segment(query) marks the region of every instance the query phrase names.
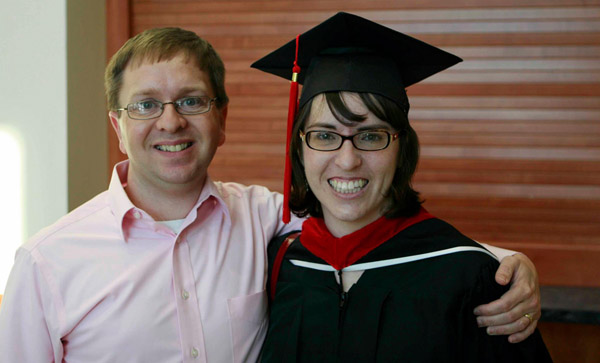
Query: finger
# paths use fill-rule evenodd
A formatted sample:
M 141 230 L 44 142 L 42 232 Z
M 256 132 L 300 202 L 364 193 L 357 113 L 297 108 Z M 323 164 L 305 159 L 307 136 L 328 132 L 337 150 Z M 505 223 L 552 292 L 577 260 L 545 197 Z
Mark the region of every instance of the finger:
M 515 270 L 518 265 L 518 260 L 513 256 L 509 256 L 502 260 L 498 269 L 496 272 L 495 277 L 496 282 L 501 285 L 506 285 L 511 281 L 513 274 Z
M 514 323 L 522 319 L 526 313 L 530 314 L 533 320 L 538 320 L 541 316 L 541 310 L 538 305 L 532 304 L 536 299 L 531 299 L 527 301 L 519 304 L 507 312 L 488 316 L 478 316 L 477 319 L 478 326 L 483 327 L 488 327 L 501 326 Z
M 478 316 L 476 319 L 479 327 L 488 327 L 501 326 L 507 324 L 513 323 L 516 319 L 510 319 L 510 317 L 507 313 L 504 313 L 491 316 Z
M 531 335 L 534 332 L 537 325 L 537 321 L 535 319 L 525 330 L 512 334 L 508 337 L 509 342 L 512 343 L 517 343 L 521 342 Z
M 505 313 L 511 310 L 524 299 L 521 298 L 524 296 L 530 297 L 531 293 L 527 293 L 523 287 L 513 286 L 512 288 L 501 296 L 501 298 L 486 304 L 477 306 L 474 311 L 475 315 L 486 316 L 492 316 L 500 314 Z
M 486 332 L 490 335 L 509 335 L 525 331 L 529 326 L 533 324 L 527 317 L 523 316 L 522 317 L 513 322 L 507 324 L 495 326 L 491 326 L 487 327 Z
M 516 313 L 512 311 L 510 312 L 488 317 L 477 317 L 476 320 L 479 327 L 487 327 L 492 328 L 492 332 L 496 331 L 495 328 L 500 328 L 499 332 L 509 334 L 511 334 L 519 331 L 525 329 L 530 321 L 529 318 L 525 317 L 525 313 Z M 530 315 L 533 321 L 537 321 L 540 317 L 542 313 L 531 312 Z M 514 330 L 512 329 L 520 326 L 521 329 Z

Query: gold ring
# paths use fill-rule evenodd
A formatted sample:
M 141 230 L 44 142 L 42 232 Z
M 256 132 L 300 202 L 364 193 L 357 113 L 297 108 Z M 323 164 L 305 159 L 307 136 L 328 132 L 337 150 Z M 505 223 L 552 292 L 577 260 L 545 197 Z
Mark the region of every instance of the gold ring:
M 533 321 L 533 318 L 531 314 L 527 313 L 525 313 L 524 316 L 525 317 L 529 319 L 530 323 L 534 322 Z

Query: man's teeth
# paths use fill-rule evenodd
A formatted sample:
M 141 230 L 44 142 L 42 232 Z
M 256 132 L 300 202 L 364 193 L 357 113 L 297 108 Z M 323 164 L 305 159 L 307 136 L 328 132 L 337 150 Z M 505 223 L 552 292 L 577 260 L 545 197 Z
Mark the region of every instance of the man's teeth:
M 329 180 L 329 183 L 333 189 L 337 192 L 345 194 L 356 193 L 360 191 L 367 183 L 367 180 L 363 179 L 358 180 L 350 181 L 349 182 L 333 180 Z
M 193 143 L 189 142 L 188 143 L 184 143 L 175 145 L 156 145 L 155 148 L 161 151 L 173 152 L 177 152 L 186 149 L 192 145 L 192 144 Z

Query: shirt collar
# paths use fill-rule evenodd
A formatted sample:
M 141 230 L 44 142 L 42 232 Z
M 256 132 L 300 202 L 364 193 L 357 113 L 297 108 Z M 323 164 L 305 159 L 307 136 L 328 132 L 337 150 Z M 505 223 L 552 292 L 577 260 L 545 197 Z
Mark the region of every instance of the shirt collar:
M 108 190 L 109 198 L 109 205 L 118 225 L 121 227 L 121 233 L 122 231 L 124 216 L 135 209 L 135 207 L 128 197 L 124 189 L 127 182 L 127 174 L 130 161 L 126 160 L 116 164 L 113 170 Z
M 127 183 L 127 176 L 129 165 L 129 159 L 116 164 L 113 170 L 108 190 L 109 198 L 109 205 L 119 227 L 123 240 L 126 241 L 127 229 L 131 227 L 131 223 L 125 223 L 128 215 L 138 212 L 143 216 L 148 216 L 141 209 L 136 207 L 131 201 L 125 191 Z M 212 203 L 214 207 L 224 213 L 228 224 L 231 225 L 231 218 L 229 210 L 218 188 L 209 176 L 207 176 L 204 186 L 196 203 L 184 220 L 182 230 L 198 218 L 198 211 L 201 207 Z
M 184 220 L 182 228 L 184 228 L 198 219 L 198 214 L 201 209 L 206 206 L 208 208 L 214 207 L 220 210 L 224 213 L 228 226 L 231 226 L 231 218 L 229 209 L 226 204 L 220 190 L 208 175 L 207 176 L 203 188 L 196 203 Z

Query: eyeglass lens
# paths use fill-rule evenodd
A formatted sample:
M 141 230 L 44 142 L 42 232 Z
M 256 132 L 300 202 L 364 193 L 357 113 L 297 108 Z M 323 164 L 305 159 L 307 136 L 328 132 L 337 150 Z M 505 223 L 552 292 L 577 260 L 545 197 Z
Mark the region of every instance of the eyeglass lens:
M 171 102 L 167 102 L 163 103 L 159 101 L 151 99 L 129 104 L 127 107 L 127 111 L 130 117 L 136 119 L 148 119 L 161 116 L 164 109 L 164 105 L 171 104 L 175 106 L 177 112 L 183 115 L 188 115 L 204 113 L 210 111 L 211 104 L 214 99 L 204 96 L 202 97 L 187 97 Z
M 373 130 L 371 131 L 365 131 L 349 136 L 343 136 L 334 132 L 326 131 L 310 131 L 306 133 L 306 142 L 309 147 L 317 150 L 326 151 L 332 151 L 340 148 L 345 139 L 350 139 L 355 147 L 360 150 L 372 151 L 384 149 L 389 145 L 390 139 L 390 135 L 388 132 L 380 130 Z

